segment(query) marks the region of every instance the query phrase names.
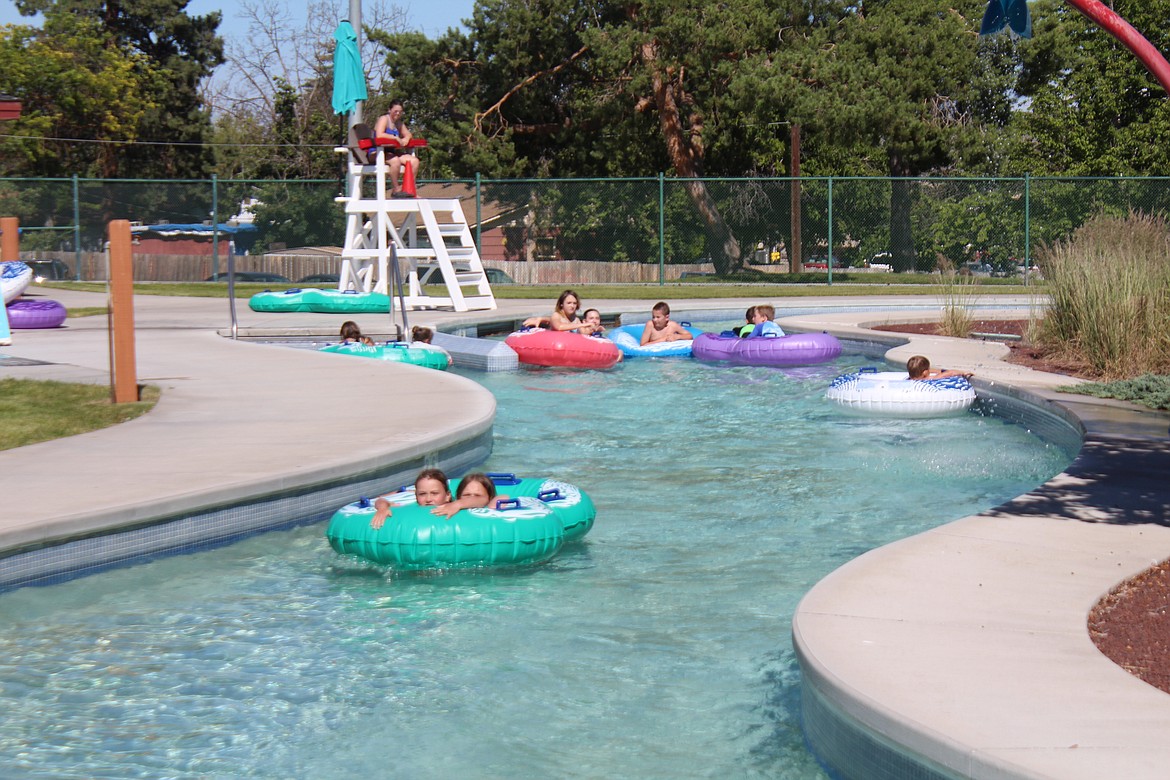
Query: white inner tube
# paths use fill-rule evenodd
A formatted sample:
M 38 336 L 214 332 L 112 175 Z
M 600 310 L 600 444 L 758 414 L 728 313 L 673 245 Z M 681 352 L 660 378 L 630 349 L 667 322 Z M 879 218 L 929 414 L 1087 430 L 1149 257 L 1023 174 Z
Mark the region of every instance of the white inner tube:
M 863 372 L 837 376 L 826 392 L 826 398 L 842 407 L 857 413 L 904 417 L 933 417 L 962 412 L 969 408 L 976 399 L 975 391 L 966 379 L 958 376 L 929 380 L 911 380 L 905 372 Z

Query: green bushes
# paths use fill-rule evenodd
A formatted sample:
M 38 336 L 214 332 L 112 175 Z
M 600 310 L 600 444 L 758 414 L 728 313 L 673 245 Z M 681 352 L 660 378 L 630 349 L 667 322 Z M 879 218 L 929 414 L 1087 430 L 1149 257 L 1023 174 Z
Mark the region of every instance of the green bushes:
M 1037 345 L 1048 355 L 1079 368 L 1083 373 L 1106 380 L 1130 378 L 1147 373 L 1170 374 L 1170 229 L 1164 217 L 1132 213 L 1127 217 L 1098 216 L 1088 221 L 1066 241 L 1042 247 L 1036 258 L 1046 280 L 1051 306 L 1033 333 Z

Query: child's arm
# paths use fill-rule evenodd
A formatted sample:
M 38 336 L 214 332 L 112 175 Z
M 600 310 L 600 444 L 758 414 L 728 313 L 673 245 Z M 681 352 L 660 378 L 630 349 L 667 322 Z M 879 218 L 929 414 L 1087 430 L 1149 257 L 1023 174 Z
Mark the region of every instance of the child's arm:
M 645 325 L 640 341 L 640 345 L 645 345 L 651 342 L 651 338 L 653 326 L 652 322 L 648 321 Z
M 926 378 L 931 379 L 937 379 L 953 377 L 959 376 L 957 377 L 969 378 L 973 376 L 973 372 L 968 372 L 945 369 L 943 370 L 933 370 L 929 372 Z
M 370 522 L 370 526 L 375 529 L 379 529 L 383 526 L 386 519 L 392 515 L 390 502 L 387 499 L 379 497 L 374 503 L 375 509 L 377 510 Z

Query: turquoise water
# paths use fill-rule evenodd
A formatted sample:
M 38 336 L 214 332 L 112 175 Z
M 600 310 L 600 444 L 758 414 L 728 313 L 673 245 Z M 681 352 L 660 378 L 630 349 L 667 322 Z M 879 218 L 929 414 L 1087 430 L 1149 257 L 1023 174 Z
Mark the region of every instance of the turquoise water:
M 860 364 L 855 357 L 822 367 L 781 370 L 713 367 L 689 360 L 632 360 L 612 372 L 523 371 L 509 374 L 471 374 L 499 398 L 495 449 L 487 468 L 566 478 L 591 492 L 600 513 L 590 537 L 541 566 L 515 571 L 401 576 L 332 554 L 319 526 L 269 534 L 205 553 L 174 557 L 65 584 L 0 594 L 0 777 L 436 778 L 441 777 L 825 777 L 804 746 L 799 726 L 799 674 L 790 643 L 790 619 L 799 597 L 821 577 L 865 550 L 1002 502 L 1062 470 L 1069 457 L 1014 426 L 973 414 L 945 420 L 886 421 L 842 416 L 821 398 L 830 378 Z

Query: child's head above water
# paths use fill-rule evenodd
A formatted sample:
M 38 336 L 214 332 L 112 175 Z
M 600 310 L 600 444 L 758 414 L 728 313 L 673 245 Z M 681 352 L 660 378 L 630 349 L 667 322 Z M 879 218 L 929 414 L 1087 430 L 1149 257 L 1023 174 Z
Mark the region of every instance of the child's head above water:
M 448 503 L 451 499 L 448 479 L 443 471 L 433 468 L 429 468 L 421 471 L 416 478 L 414 485 L 416 501 L 420 506 L 436 506 Z
M 492 500 L 496 498 L 497 492 L 494 482 L 485 473 L 473 473 L 465 476 L 460 482 L 457 492 L 456 498 L 476 501 L 479 506 L 489 506 Z
M 907 364 L 907 371 L 909 378 L 914 379 L 924 377 L 930 372 L 930 363 L 929 359 L 921 355 L 915 355 L 908 359 Z

